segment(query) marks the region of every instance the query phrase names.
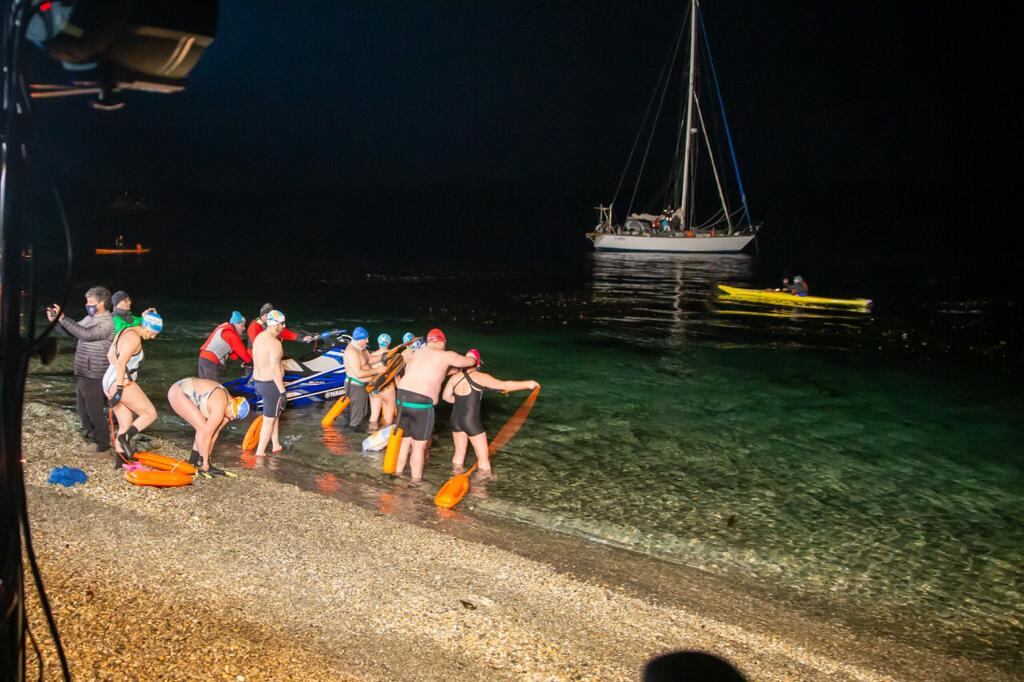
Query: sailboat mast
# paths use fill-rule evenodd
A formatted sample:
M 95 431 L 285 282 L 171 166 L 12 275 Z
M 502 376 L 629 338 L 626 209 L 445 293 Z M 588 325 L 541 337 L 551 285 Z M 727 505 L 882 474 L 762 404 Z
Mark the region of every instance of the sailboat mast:
M 689 192 L 691 157 L 691 146 L 693 131 L 693 108 L 695 89 L 697 18 L 697 0 L 691 0 L 691 15 L 690 20 L 691 26 L 687 108 L 683 168 L 683 176 L 679 208 L 681 215 L 681 228 L 684 232 L 692 222 L 689 215 L 689 207 L 687 203 Z

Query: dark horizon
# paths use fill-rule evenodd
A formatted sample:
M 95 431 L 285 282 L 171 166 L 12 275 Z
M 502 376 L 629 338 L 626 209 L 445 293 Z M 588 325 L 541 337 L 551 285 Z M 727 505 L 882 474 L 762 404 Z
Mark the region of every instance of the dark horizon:
M 124 111 L 96 113 L 82 100 L 39 102 L 37 128 L 46 141 L 49 172 L 64 192 L 79 248 L 85 251 L 111 235 L 107 205 L 123 190 L 151 199 L 163 234 L 147 240 L 186 250 L 199 237 L 221 249 L 286 236 L 285 250 L 346 250 L 348 240 L 383 233 L 386 243 L 406 245 L 405 258 L 493 251 L 498 261 L 531 253 L 538 238 L 560 253 L 586 249 L 582 234 L 596 222 L 592 206 L 611 199 L 660 68 L 680 26 L 686 3 L 663 1 L 632 8 L 613 3 L 479 6 L 462 2 L 427 8 L 398 3 L 320 8 L 313 14 L 267 2 L 222 2 L 217 40 L 190 78 L 186 93 L 167 97 L 129 93 Z M 878 10 L 860 4 L 772 7 L 739 0 L 723 0 L 702 5 L 754 220 L 765 224 L 760 247 L 774 253 L 793 252 L 796 261 L 857 259 L 890 263 L 904 249 L 926 269 L 961 264 L 967 272 L 1013 269 L 1004 241 L 1013 233 L 1004 214 L 1020 120 L 1009 102 L 1014 79 L 1004 77 L 1009 48 L 996 19 L 917 3 Z M 51 80 L 67 76 L 40 59 L 39 67 Z M 650 164 L 667 170 L 670 155 L 662 151 Z M 666 171 L 656 170 L 647 184 L 660 185 Z

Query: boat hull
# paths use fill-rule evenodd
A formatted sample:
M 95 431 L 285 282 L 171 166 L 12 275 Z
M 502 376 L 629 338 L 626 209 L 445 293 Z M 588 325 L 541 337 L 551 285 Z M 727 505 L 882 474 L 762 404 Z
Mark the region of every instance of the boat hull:
M 697 253 L 711 254 L 716 253 L 740 253 L 754 240 L 755 234 L 725 236 L 695 236 L 691 237 L 675 236 L 670 237 L 658 236 L 608 234 L 600 233 L 591 233 L 586 236 L 593 242 L 595 250 L 609 252 Z
M 871 299 L 840 299 L 812 296 L 798 296 L 784 292 L 767 290 L 754 290 L 719 284 L 718 288 L 722 293 L 721 299 L 772 305 L 814 308 L 840 308 L 865 312 L 870 311 L 872 304 Z

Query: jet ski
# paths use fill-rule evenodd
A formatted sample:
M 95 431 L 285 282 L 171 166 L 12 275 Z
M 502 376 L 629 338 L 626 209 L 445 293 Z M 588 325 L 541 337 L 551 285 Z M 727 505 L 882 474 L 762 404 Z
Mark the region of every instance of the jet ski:
M 344 369 L 343 352 L 352 338 L 345 330 L 330 330 L 320 334 L 314 345 L 314 350 L 301 358 L 285 358 L 283 362 L 285 374 L 286 397 L 289 407 L 303 407 L 336 399 L 345 394 L 344 385 L 347 377 Z M 253 408 L 262 408 L 262 398 L 256 393 L 251 373 L 247 376 L 223 383 L 231 395 L 245 397 Z

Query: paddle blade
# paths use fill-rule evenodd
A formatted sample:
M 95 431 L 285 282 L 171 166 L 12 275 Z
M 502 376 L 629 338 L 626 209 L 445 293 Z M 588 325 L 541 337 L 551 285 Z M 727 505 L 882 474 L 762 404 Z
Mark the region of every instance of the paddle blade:
M 386 474 L 394 474 L 396 469 L 398 456 L 404 434 L 402 429 L 396 426 L 392 431 L 389 437 L 386 451 L 382 463 L 382 471 Z
M 536 401 L 540 391 L 539 385 L 531 391 L 531 392 L 490 443 L 489 448 L 489 454 L 493 455 L 499 451 L 518 431 L 526 420 Z
M 332 425 L 335 419 L 346 409 L 350 402 L 348 395 L 341 397 L 330 409 L 322 419 L 321 422 L 322 427 L 326 428 Z
M 242 444 L 243 450 L 252 450 L 256 448 L 259 442 L 260 433 L 263 421 L 263 416 L 261 415 L 254 419 L 245 435 Z
M 445 509 L 449 509 L 453 507 L 465 496 L 469 489 L 470 483 L 468 474 L 465 473 L 456 475 L 447 481 L 437 493 L 434 501 L 437 506 Z

